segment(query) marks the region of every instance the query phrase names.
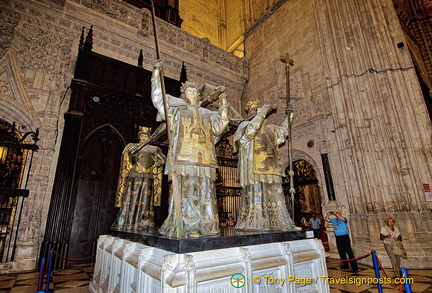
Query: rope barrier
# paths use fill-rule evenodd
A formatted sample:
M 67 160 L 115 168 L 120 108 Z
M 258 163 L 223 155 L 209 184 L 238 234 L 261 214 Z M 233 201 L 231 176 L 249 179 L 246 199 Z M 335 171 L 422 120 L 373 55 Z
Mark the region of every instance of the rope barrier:
M 380 270 L 383 271 L 384 274 L 387 279 L 388 277 L 388 276 L 385 270 L 382 265 L 380 260 L 378 256 L 377 255 L 377 259 L 379 267 Z
M 382 265 L 380 260 L 378 256 L 376 256 L 376 258 L 378 262 L 379 268 L 384 274 L 386 278 L 390 278 L 389 277 L 386 272 Z M 403 284 L 398 284 L 400 285 L 394 284 L 390 284 L 391 286 L 395 288 L 399 286 L 399 290 L 401 290 L 398 292 L 402 292 L 402 290 Z
M 329 261 L 338 261 L 345 262 L 354 261 L 367 257 L 371 255 L 371 253 L 367 253 L 369 254 L 366 254 L 362 256 L 356 258 L 344 260 L 336 259 L 325 258 Z
M 54 249 L 51 249 L 48 258 L 48 260 L 45 264 L 45 260 L 43 257 L 41 262 L 38 280 L 37 291 L 38 289 L 37 293 L 42 293 L 53 292 L 53 290 L 50 290 L 49 287 L 51 275 L 51 267 L 53 259 L 54 254 L 62 259 L 66 260 L 67 261 L 75 261 L 77 262 L 86 260 L 92 258 L 96 256 L 96 254 L 80 259 L 70 259 L 63 256 L 54 251 Z M 42 285 L 43 277 L 46 276 L 46 283 L 45 288 L 47 288 L 43 291 L 39 291 L 42 290 Z
M 345 262 L 354 261 L 365 258 L 371 255 L 373 253 L 371 252 L 356 258 L 344 260 L 336 259 L 326 258 L 326 260 L 331 261 L 336 261 Z M 386 278 L 390 278 L 389 277 L 386 272 L 382 265 L 380 260 L 376 254 L 375 255 L 379 268 L 379 270 L 382 271 Z M 399 293 L 401 293 L 403 290 L 403 284 L 393 284 L 391 283 L 390 285 L 395 288 L 399 287 Z
M 94 254 L 90 256 L 80 259 L 70 259 L 63 256 L 54 251 L 53 252 L 54 254 L 59 257 L 67 261 L 74 261 L 78 262 L 80 261 L 84 261 L 88 259 L 92 258 L 96 256 L 96 254 Z

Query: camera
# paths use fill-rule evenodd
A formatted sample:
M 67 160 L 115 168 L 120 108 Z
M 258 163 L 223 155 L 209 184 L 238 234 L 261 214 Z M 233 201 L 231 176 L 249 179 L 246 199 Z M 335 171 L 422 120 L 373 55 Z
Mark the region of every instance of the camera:
M 330 214 L 334 214 L 334 212 L 332 211 L 330 211 Z

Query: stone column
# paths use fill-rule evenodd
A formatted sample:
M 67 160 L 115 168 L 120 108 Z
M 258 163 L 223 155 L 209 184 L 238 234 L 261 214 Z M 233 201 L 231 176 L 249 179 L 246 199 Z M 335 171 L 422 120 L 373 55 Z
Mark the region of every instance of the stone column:
M 383 217 L 388 214 L 393 214 L 408 246 L 422 241 L 423 235 L 432 233 L 426 224 L 430 221 L 431 215 L 426 213 L 432 207 L 430 202 L 426 202 L 422 189 L 422 183 L 431 183 L 432 165 L 431 141 L 432 127 L 408 48 L 397 46 L 404 38 L 392 0 L 348 1 L 326 0 L 314 2 L 327 79 L 335 130 L 337 152 L 340 157 L 343 178 L 339 179 L 344 188 L 350 211 L 350 226 L 354 244 L 357 251 L 365 252 L 373 248 L 375 241 L 379 236 L 379 228 L 383 223 Z M 421 251 L 413 248 L 410 258 L 417 267 L 430 267 L 432 256 L 432 245 L 424 243 Z

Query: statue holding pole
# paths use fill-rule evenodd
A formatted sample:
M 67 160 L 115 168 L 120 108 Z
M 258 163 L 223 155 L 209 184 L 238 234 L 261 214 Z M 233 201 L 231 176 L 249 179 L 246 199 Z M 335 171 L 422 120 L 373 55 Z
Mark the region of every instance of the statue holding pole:
M 197 237 L 207 235 L 214 235 L 219 233 L 219 224 L 215 185 L 217 162 L 214 144 L 217 138 L 227 132 L 229 121 L 229 108 L 224 87 L 216 87 L 211 95 L 211 102 L 219 99 L 219 111 L 211 111 L 201 106 L 199 88 L 194 82 L 188 81 L 181 86 L 181 98 L 174 97 L 166 94 L 164 84 L 162 62 L 160 56 L 153 2 L 152 3 L 152 13 L 157 55 L 158 60 L 154 66 L 151 82 L 151 96 L 153 104 L 158 111 L 158 120 L 165 120 L 169 143 L 166 171 L 171 179 L 171 193 L 169 203 L 168 216 L 158 231 L 163 235 L 179 238 L 184 237 Z
M 173 194 L 171 200 L 170 207 L 173 206 L 174 228 L 176 238 L 180 238 L 183 234 L 183 226 L 181 221 L 181 217 L 180 196 L 177 189 L 177 178 L 175 173 L 171 172 L 169 176 L 173 185 Z M 163 113 L 166 124 L 169 148 L 168 153 L 169 156 L 172 155 L 172 140 L 170 128 L 170 122 L 168 118 L 167 104 L 165 90 L 165 85 L 164 81 L 162 68 L 160 68 L 159 77 L 158 75 L 159 81 L 158 82 L 160 89 L 160 95 L 162 106 L 162 111 L 158 111 Z M 154 5 L 153 1 L 151 1 L 152 11 L 152 20 L 154 32 L 157 59 L 160 60 L 161 56 L 160 52 L 159 45 L 157 30 Z M 172 164 L 173 160 L 168 157 L 169 164 Z
M 242 187 L 240 207 L 236 229 L 241 230 L 292 230 L 296 228 L 288 211 L 282 186 L 282 178 L 284 174 L 281 162 L 280 148 L 288 138 L 290 168 L 292 172 L 291 138 L 292 112 L 289 95 L 289 70 L 287 73 L 287 116 L 281 125 L 268 124 L 266 117 L 277 107 L 269 104 L 262 105 L 257 101 L 250 101 L 246 106 L 246 110 L 249 117 L 240 124 L 234 135 L 234 140 L 239 152 L 239 167 L 238 171 L 240 183 Z M 286 55 L 280 58 L 287 64 L 287 71 L 294 62 Z M 290 173 L 290 182 L 292 183 L 292 173 Z M 294 189 L 292 185 L 290 192 Z M 293 199 L 293 193 L 290 198 Z
M 198 237 L 202 235 L 213 235 L 219 233 L 219 225 L 215 186 L 217 162 L 214 144 L 216 138 L 226 132 L 229 122 L 226 94 L 223 87 L 217 88 L 216 93 L 220 98 L 219 111 L 211 111 L 200 106 L 198 87 L 194 82 L 187 81 L 181 88 L 181 99 L 166 94 L 169 125 L 168 131 L 171 135 L 171 147 L 168 156 L 167 172 L 175 175 L 177 183 L 173 182 L 172 191 L 177 190 L 180 200 L 181 211 L 180 220 L 183 228 L 180 237 Z M 162 101 L 160 80 L 161 66 L 160 60 L 155 63 L 152 78 L 152 102 L 157 109 L 160 117 L 165 117 L 165 112 Z M 175 222 L 178 215 L 174 205 L 174 191 L 171 197 L 169 208 L 169 215 L 159 230 L 162 235 L 175 236 L 177 228 Z

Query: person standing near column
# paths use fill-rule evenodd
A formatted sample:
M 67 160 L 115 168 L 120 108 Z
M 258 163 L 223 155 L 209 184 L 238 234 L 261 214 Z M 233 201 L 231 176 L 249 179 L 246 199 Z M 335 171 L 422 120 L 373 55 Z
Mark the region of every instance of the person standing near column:
M 393 253 L 393 247 L 396 241 L 402 241 L 402 237 L 398 228 L 394 225 L 396 221 L 393 217 L 387 216 L 385 220 L 386 225 L 381 228 L 380 235 L 380 239 L 383 240 L 384 247 L 389 257 L 395 273 L 396 277 L 399 278 L 401 277 L 400 268 L 400 256 Z
M 325 220 L 333 224 L 334 231 L 335 235 L 338 252 L 341 260 L 347 260 L 347 255 L 349 259 L 355 259 L 354 254 L 351 245 L 350 237 L 349 236 L 348 221 L 342 214 L 340 210 L 333 211 L 328 211 L 326 215 Z M 358 272 L 358 266 L 356 260 L 350 261 L 351 267 L 351 272 Z M 342 269 L 349 269 L 347 262 L 343 262 Z

